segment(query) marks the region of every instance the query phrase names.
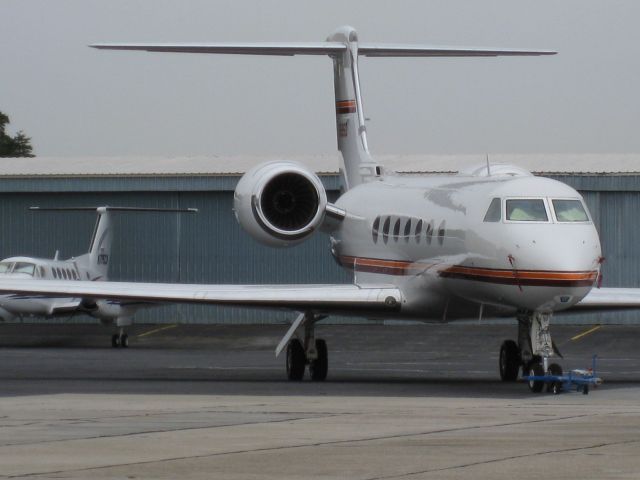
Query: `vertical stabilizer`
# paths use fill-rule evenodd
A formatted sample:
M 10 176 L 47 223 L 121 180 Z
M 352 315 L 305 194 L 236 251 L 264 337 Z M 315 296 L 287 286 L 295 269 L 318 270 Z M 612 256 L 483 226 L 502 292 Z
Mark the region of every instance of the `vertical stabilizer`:
M 343 43 L 347 49 L 333 55 L 334 81 L 336 111 L 337 144 L 342 156 L 341 172 L 345 188 L 348 189 L 380 174 L 380 170 L 371 157 L 368 147 L 364 114 L 360 89 L 358 66 L 358 39 L 356 30 L 349 26 L 344 26 L 337 29 L 333 34 L 328 37 L 327 41 Z
M 89 267 L 92 271 L 94 277 L 101 280 L 107 280 L 109 262 L 110 260 L 112 240 L 112 221 L 111 216 L 107 207 L 98 207 L 96 210 L 98 214 L 96 224 L 91 241 L 88 254 L 88 259 Z

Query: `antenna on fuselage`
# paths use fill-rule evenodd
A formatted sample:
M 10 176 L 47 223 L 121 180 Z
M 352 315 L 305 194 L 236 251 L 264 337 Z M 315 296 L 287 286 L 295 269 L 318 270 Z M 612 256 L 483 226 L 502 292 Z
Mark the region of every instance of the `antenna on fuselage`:
M 487 176 L 491 176 L 490 165 L 489 156 L 490 155 L 486 154 L 487 172 Z
M 59 250 L 57 250 L 56 249 L 55 254 L 53 258 L 53 261 L 58 261 L 59 259 Z

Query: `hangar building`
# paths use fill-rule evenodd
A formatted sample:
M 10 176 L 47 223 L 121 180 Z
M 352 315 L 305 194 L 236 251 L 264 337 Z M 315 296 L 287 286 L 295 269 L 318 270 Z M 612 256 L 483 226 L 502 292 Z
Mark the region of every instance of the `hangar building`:
M 233 191 L 243 172 L 257 164 L 278 157 L 209 156 L 205 157 L 70 157 L 0 158 L 0 258 L 18 255 L 52 257 L 58 249 L 62 258 L 83 254 L 87 250 L 96 215 L 86 212 L 28 212 L 28 206 L 118 206 L 198 208 L 198 215 L 122 212 L 114 213 L 115 232 L 110 277 L 114 280 L 158 282 L 207 283 L 340 283 L 350 282 L 350 275 L 337 266 L 329 253 L 327 236 L 319 233 L 301 245 L 288 249 L 275 249 L 261 246 L 241 230 L 232 213 Z M 605 257 L 603 286 L 640 287 L 640 212 L 640 154 L 563 154 L 509 155 L 489 155 L 490 163 L 511 163 L 570 184 L 584 195 L 600 234 Z M 136 322 L 170 322 L 260 323 L 281 322 L 291 317 L 291 313 L 188 305 L 172 305 L 141 311 L 136 317 Z M 379 155 L 375 158 L 388 169 L 407 174 L 455 172 L 487 162 L 487 155 Z M 339 193 L 338 154 L 291 158 L 307 165 L 319 173 L 332 201 Z M 636 313 L 625 312 L 588 317 L 589 321 L 616 322 L 634 322 Z M 568 321 L 582 321 L 586 316 L 574 316 Z

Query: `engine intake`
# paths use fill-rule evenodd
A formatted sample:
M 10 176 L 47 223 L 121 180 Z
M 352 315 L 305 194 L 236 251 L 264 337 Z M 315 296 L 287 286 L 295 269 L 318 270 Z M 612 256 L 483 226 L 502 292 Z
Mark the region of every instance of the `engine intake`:
M 327 204 L 326 193 L 320 180 L 315 173 L 298 163 L 281 161 L 262 164 L 247 172 L 241 179 L 235 191 L 234 202 L 236 217 L 243 228 L 260 242 L 273 246 L 281 247 L 294 245 L 307 238 L 322 224 Z

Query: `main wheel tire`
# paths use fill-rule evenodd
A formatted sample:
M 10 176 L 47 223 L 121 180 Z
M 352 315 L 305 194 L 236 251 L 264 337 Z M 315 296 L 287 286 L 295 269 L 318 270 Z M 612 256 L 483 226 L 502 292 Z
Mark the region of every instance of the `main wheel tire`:
M 505 340 L 502 344 L 500 351 L 499 366 L 501 380 L 505 382 L 512 382 L 517 380 L 519 370 L 521 363 L 519 349 L 516 343 L 512 340 Z
M 315 343 L 317 354 L 317 358 L 309 363 L 309 370 L 311 379 L 315 381 L 323 381 L 326 379 L 328 371 L 328 352 L 325 340 L 321 339 L 316 339 Z
M 120 338 L 120 347 L 124 348 L 128 348 L 129 344 L 128 341 L 128 334 L 124 333 Z
M 303 379 L 306 366 L 306 357 L 304 349 L 301 343 L 298 339 L 292 339 L 287 346 L 286 365 L 287 376 L 289 380 L 299 381 Z
M 115 348 L 119 347 L 120 343 L 120 338 L 118 334 L 114 334 L 111 338 L 111 345 L 114 349 Z
M 555 363 L 549 365 L 547 373 L 550 375 L 559 376 L 563 375 L 563 371 L 561 366 Z M 547 391 L 556 394 L 560 392 L 561 386 L 561 382 L 550 382 L 547 387 Z
M 537 363 L 532 363 L 529 368 L 529 376 L 544 376 L 544 370 L 541 364 Z M 544 385 L 544 381 L 533 380 L 529 380 L 528 383 L 531 392 L 536 393 L 540 393 L 543 389 Z

